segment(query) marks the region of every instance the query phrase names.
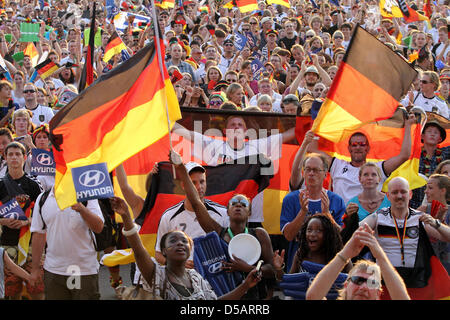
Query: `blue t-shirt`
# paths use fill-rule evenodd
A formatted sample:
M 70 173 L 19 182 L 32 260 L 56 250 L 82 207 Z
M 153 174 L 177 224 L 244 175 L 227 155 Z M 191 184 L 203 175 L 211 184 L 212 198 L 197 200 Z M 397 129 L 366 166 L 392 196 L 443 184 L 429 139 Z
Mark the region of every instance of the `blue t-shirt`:
M 369 212 L 363 208 L 358 198 L 358 196 L 356 196 L 352 198 L 348 201 L 347 205 L 347 207 L 349 203 L 355 203 L 357 204 L 359 208 L 358 213 L 359 222 L 360 222 L 369 215 L 373 213 L 382 208 L 389 207 L 391 206 L 391 204 L 386 195 L 385 196 L 382 202 L 378 208 L 373 212 Z
M 283 200 L 280 218 L 280 230 L 282 231 L 286 224 L 294 220 L 301 208 L 299 198 L 300 190 L 295 190 L 286 195 Z M 342 198 L 334 192 L 327 190 L 327 194 L 330 202 L 329 209 L 330 213 L 333 217 L 336 223 L 341 226 L 343 225 L 342 217 L 345 212 L 345 204 Z M 297 241 L 290 241 L 288 251 L 287 269 L 289 272 L 295 253 L 299 247 Z M 309 200 L 308 211 L 310 214 L 321 213 L 321 199 L 317 200 Z

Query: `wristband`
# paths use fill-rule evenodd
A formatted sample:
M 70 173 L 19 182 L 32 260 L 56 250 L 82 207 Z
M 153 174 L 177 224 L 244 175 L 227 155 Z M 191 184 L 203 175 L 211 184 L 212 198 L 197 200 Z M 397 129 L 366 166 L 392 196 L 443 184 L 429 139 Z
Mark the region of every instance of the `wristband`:
M 434 227 L 436 230 L 440 228 L 441 226 L 441 222 L 437 219 L 435 219 L 435 223 Z
M 137 234 L 138 230 L 138 225 L 135 223 L 133 223 L 133 228 L 129 230 L 124 230 L 126 229 L 122 228 L 122 234 L 127 237 L 131 236 L 132 235 Z
M 346 259 L 340 252 L 337 254 L 337 258 L 338 256 L 345 264 L 349 264 L 348 263 L 350 259 Z

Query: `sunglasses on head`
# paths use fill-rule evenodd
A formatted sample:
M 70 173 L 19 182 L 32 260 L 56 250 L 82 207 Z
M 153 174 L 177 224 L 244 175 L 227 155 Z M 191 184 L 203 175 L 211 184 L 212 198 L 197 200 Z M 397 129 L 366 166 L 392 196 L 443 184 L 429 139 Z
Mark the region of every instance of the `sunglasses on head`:
M 349 144 L 351 145 L 349 146 L 355 147 L 359 146 L 363 147 L 368 146 L 368 143 L 366 142 L 353 142 Z
M 222 104 L 222 101 L 210 101 L 209 104 L 214 106 L 218 106 Z
M 371 289 L 374 288 L 379 288 L 380 286 L 380 285 L 379 281 L 373 278 L 367 278 L 359 276 L 352 276 L 348 279 L 354 284 L 360 286 L 364 284 L 365 283 L 367 283 L 367 287 Z
M 233 198 L 229 201 L 229 204 L 230 206 L 234 206 L 238 204 L 239 203 L 244 207 L 248 208 L 250 204 L 248 200 L 244 198 Z

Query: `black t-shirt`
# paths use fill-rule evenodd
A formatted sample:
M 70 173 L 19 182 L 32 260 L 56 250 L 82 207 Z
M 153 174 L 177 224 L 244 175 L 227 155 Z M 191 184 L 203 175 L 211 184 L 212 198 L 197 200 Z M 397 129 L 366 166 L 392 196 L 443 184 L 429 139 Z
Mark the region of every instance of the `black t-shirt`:
M 303 40 L 297 36 L 293 37 L 295 38 L 290 39 L 286 37 L 283 38 L 279 40 L 279 44 L 280 46 L 283 42 L 285 49 L 291 51 L 291 49 L 296 43 L 297 38 L 299 38 L 299 44 L 302 45 L 304 44 Z
M 23 190 L 26 194 L 30 196 L 31 201 L 35 201 L 36 199 L 42 191 L 41 186 L 37 179 L 36 179 L 25 174 L 21 178 L 14 180 Z M 13 229 L 3 226 L 3 232 L 1 236 L 1 245 L 5 245 L 14 246 L 18 245 L 20 229 Z M 4 178 L 0 180 L 0 201 L 4 203 L 12 199 L 8 193 L 5 185 Z
M 330 27 L 331 28 L 322 27 L 322 32 L 327 33 L 329 33 L 332 37 L 334 33 L 334 32 L 338 30 L 338 25 L 334 25 Z

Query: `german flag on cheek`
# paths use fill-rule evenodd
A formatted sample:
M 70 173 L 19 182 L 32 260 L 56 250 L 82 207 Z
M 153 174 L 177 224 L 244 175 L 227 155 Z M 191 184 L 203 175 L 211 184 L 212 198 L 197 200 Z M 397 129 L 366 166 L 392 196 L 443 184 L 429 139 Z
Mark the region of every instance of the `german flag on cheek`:
M 390 118 L 398 107 L 400 98 L 406 94 L 417 73 L 406 61 L 358 25 L 355 30 L 347 51 L 325 100 L 313 125 L 313 131 L 318 135 L 333 142 L 338 142 L 342 140 L 344 130 L 356 130 L 365 124 Z

